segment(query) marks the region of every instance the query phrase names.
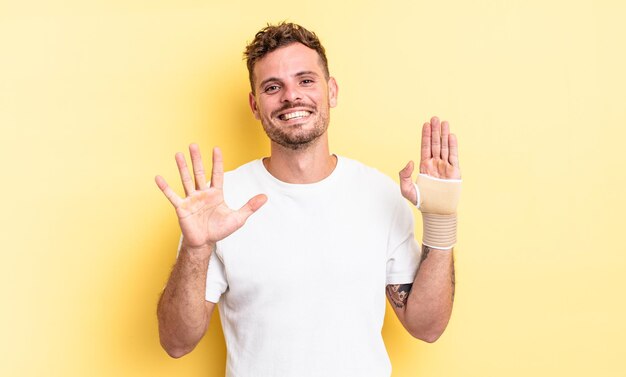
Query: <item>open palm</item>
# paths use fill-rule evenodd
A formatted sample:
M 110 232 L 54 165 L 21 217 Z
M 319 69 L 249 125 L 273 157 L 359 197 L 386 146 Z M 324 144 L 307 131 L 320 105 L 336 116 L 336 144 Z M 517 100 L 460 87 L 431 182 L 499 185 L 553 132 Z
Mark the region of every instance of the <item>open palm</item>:
M 419 172 L 435 178 L 444 179 L 461 179 L 461 174 L 458 157 L 458 142 L 456 136 L 450 133 L 450 128 L 447 121 L 442 122 L 436 117 L 432 117 L 430 121 L 425 123 L 422 130 L 421 153 Z M 400 184 L 402 193 L 404 197 L 413 203 L 417 205 L 417 193 L 412 178 L 414 167 L 413 161 L 409 161 L 405 168 L 400 171 Z
M 213 163 L 210 187 L 207 185 L 199 147 L 195 144 L 191 144 L 189 148 L 193 167 L 194 179 L 191 178 L 183 153 L 177 153 L 175 157 L 186 197 L 182 198 L 178 196 L 161 176 L 157 176 L 155 180 L 158 186 L 175 208 L 183 236 L 185 246 L 192 248 L 200 248 L 204 246 L 213 246 L 216 242 L 225 238 L 243 226 L 247 218 L 265 203 L 267 199 L 265 195 L 257 195 L 251 199 L 239 210 L 231 210 L 224 201 L 223 190 L 223 163 L 221 153 L 217 147 L 213 149 Z

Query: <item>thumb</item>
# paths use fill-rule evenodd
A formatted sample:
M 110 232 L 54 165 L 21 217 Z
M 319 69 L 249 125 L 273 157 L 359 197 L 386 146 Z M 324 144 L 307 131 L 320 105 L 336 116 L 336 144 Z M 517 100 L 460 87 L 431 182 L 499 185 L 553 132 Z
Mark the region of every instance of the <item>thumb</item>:
M 401 192 L 404 197 L 415 205 L 417 205 L 417 193 L 414 185 L 412 179 L 412 175 L 414 168 L 414 161 L 409 161 L 405 167 L 399 172 L 400 184 Z
M 251 215 L 267 202 L 267 196 L 263 194 L 259 194 L 250 199 L 247 203 L 238 210 L 236 212 L 239 218 L 239 222 L 242 226 L 250 215 Z

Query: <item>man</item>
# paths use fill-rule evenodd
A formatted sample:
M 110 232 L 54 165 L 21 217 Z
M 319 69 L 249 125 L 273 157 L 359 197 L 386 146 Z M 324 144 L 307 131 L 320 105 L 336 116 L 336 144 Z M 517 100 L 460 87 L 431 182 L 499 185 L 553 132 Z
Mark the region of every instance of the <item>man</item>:
M 186 197 L 176 195 L 161 176 L 155 182 L 175 207 L 183 235 L 177 260 L 158 306 L 159 330 L 162 347 L 173 357 L 181 357 L 192 350 L 207 330 L 213 309 L 218 302 L 228 351 L 227 376 L 390 376 L 391 368 L 381 335 L 385 307 L 384 290 L 401 323 L 414 337 L 433 343 L 445 329 L 451 313 L 454 289 L 452 248 L 456 233 L 456 205 L 460 188 L 457 142 L 448 125 L 435 117 L 423 126 L 420 171 L 417 186 L 412 183 L 413 162 L 409 162 L 400 173 L 401 196 L 392 180 L 358 162 L 329 153 L 327 130 L 330 108 L 337 105 L 338 84 L 329 74 L 325 52 L 316 36 L 299 25 L 285 23 L 261 30 L 246 50 L 251 87 L 249 102 L 254 116 L 260 120 L 271 142 L 271 157 L 256 160 L 224 175 L 221 152 L 215 147 L 210 185 L 206 179 L 198 145 L 190 145 L 193 179 L 182 153 L 175 154 Z M 412 215 L 402 196 L 420 208 L 424 217 L 424 245 L 421 250 L 414 239 Z

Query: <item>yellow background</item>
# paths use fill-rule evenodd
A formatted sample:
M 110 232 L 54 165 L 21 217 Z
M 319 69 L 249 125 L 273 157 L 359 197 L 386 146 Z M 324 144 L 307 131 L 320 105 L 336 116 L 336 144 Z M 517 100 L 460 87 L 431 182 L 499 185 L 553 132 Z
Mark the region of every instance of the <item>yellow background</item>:
M 1 247 L 0 376 L 223 376 L 225 353 L 218 317 L 214 316 L 209 333 L 194 352 L 179 360 L 170 359 L 159 347 L 154 307 L 173 263 L 179 234 L 173 210 L 152 181 L 160 173 L 180 190 L 173 155 L 196 140 L 207 158 L 213 144 L 222 147 L 228 169 L 268 153 L 268 142 L 247 106 L 247 74 L 241 56 L 244 45 L 268 21 L 292 20 L 317 32 L 327 48 L 331 72 L 340 83 L 339 106 L 332 112 L 331 145 L 333 152 L 361 160 L 394 177 L 407 160 L 418 158 L 420 125 L 434 114 L 450 121 L 459 138 L 464 181 L 457 260 L 457 296 L 452 320 L 441 340 L 431 345 L 411 339 L 388 309 L 383 333 L 394 368 L 393 376 L 625 376 L 626 258 L 624 247 L 626 160 L 622 149 L 626 130 L 626 5 L 619 1 L 335 1 L 194 1 L 190 0 L 0 1 Z

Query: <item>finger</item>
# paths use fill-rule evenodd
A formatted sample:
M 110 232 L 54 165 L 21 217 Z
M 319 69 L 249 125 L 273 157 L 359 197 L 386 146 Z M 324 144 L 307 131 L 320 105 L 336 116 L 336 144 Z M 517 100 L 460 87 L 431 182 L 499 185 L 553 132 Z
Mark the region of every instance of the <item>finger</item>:
M 399 172 L 401 193 L 404 197 L 410 201 L 415 205 L 417 204 L 417 194 L 412 179 L 412 174 L 414 169 L 414 165 L 413 161 L 409 161 L 405 167 Z
M 194 174 L 195 184 L 195 189 L 200 190 L 207 188 L 206 181 L 205 172 L 202 161 L 200 150 L 198 144 L 192 143 L 189 147 L 193 170 Z
M 450 152 L 448 160 L 452 166 L 457 167 L 455 168 L 460 168 L 459 164 L 458 153 L 458 142 L 456 136 L 457 135 L 451 134 L 449 136 L 449 140 Z
M 399 172 L 399 175 L 401 182 L 407 180 L 411 182 L 411 178 L 414 168 L 414 163 L 413 161 L 409 161 L 405 167 Z
M 179 207 L 183 200 L 176 194 L 162 177 L 157 175 L 155 178 L 155 181 L 160 190 L 164 193 L 168 200 L 173 204 L 175 208 Z
M 195 191 L 194 184 L 189 172 L 184 155 L 180 152 L 175 154 L 175 159 L 177 164 L 181 179 L 185 191 L 186 197 Z
M 449 151 L 449 145 L 448 141 L 449 135 L 449 124 L 446 120 L 441 123 L 441 157 L 444 161 L 448 161 Z
M 431 119 L 431 147 L 432 157 L 437 159 L 441 157 L 441 125 L 439 120 L 436 116 Z
M 431 150 L 431 126 L 429 122 L 424 123 L 422 131 L 421 152 L 421 159 L 420 163 L 431 158 L 432 157 Z
M 236 212 L 239 218 L 239 225 L 242 226 L 251 214 L 252 215 L 256 211 L 264 204 L 267 202 L 267 196 L 263 194 L 259 194 L 250 199 L 247 203 Z
M 223 185 L 223 163 L 221 151 L 219 148 L 216 147 L 213 149 L 212 166 L 211 187 L 217 188 L 221 189 Z

